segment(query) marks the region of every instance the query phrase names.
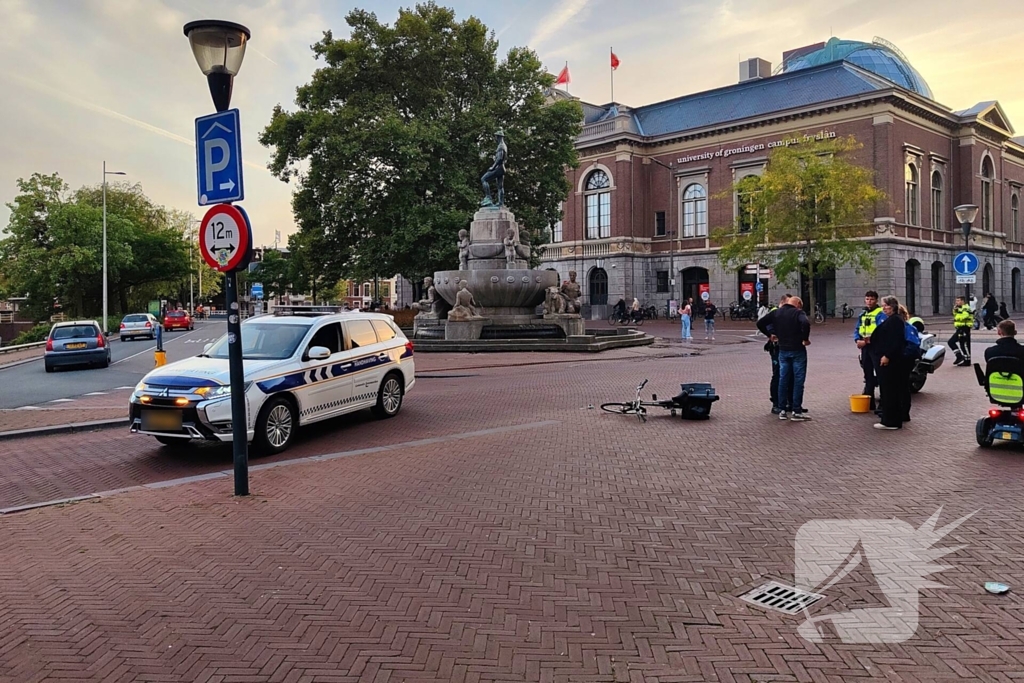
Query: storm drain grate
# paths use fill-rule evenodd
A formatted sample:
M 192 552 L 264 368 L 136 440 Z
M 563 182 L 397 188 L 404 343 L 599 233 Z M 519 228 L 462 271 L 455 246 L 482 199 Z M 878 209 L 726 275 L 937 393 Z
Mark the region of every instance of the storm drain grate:
M 759 606 L 789 614 L 795 614 L 823 599 L 823 595 L 784 585 L 777 582 L 771 581 L 741 596 L 742 600 Z

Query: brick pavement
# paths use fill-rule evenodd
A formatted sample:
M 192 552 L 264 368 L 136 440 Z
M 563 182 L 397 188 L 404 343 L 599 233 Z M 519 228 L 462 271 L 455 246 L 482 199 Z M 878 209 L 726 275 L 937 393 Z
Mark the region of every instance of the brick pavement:
M 1024 579 L 1021 486 L 1024 458 L 1012 449 L 976 450 L 972 422 L 988 405 L 966 370 L 944 367 L 917 398 L 911 425 L 901 433 L 877 433 L 869 416 L 851 415 L 846 400 L 858 376 L 847 340 L 815 333 L 807 401 L 816 420 L 805 424 L 782 423 L 766 413 L 766 357 L 755 344 L 718 346 L 699 356 L 485 368 L 457 378 L 422 380 L 399 418 L 380 424 L 356 418 L 315 431 L 296 448 L 297 455 L 418 441 L 406 447 L 253 472 L 253 497 L 232 500 L 225 479 L 141 492 L 0 518 L 0 546 L 8 550 L 0 576 L 0 678 L 6 680 L 345 681 L 349 680 L 584 681 L 665 681 L 1018 680 L 1024 659 L 1018 595 L 990 596 L 980 586 L 989 579 L 1020 587 Z M 923 590 L 920 627 L 912 641 L 891 645 L 811 644 L 796 634 L 801 618 L 761 611 L 736 599 L 766 576 L 792 584 L 794 535 L 811 518 L 897 518 L 919 525 L 943 504 L 942 522 L 979 510 L 941 545 L 968 545 L 946 558 L 951 568 L 935 578 L 949 587 Z M 708 423 L 688 423 L 658 415 L 645 424 L 586 407 L 626 397 L 642 377 L 651 377 L 651 390 L 667 395 L 676 381 L 710 379 L 723 397 Z M 822 612 L 878 601 L 869 585 L 855 580 L 829 588 Z M 67 468 L 109 452 L 129 455 L 128 436 L 99 432 L 93 448 L 61 453 Z M 14 448 L 26 462 L 68 446 L 70 437 L 50 437 Z M 181 457 L 141 446 L 132 456 L 172 463 Z M 220 468 L 227 462 L 219 451 L 191 456 Z M 558 421 L 523 432 L 508 426 Z M 460 439 L 457 435 L 485 429 L 491 433 Z M 13 470 L 7 449 L 0 462 Z
M 117 418 L 126 418 L 129 390 L 110 390 L 92 395 L 76 396 L 67 400 L 53 401 L 42 403 L 30 403 L 30 392 L 26 392 L 26 407 L 10 409 L 0 409 L 0 433 L 10 431 L 36 428 Z

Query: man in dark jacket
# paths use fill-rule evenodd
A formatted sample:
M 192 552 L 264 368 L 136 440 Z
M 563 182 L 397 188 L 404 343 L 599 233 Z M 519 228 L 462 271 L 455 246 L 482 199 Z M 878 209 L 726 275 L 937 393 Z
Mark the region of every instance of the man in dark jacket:
M 1016 334 L 1015 322 L 1011 320 L 1003 320 L 997 326 L 997 330 L 998 338 L 995 345 L 990 347 L 985 350 L 985 357 L 986 363 L 995 357 L 1012 357 L 1024 360 L 1024 346 L 1017 342 L 1015 338 Z
M 793 297 L 778 309 L 771 312 L 756 322 L 759 331 L 778 341 L 780 373 L 778 393 L 778 397 L 791 397 L 791 417 L 784 409 L 779 415 L 781 420 L 804 421 L 810 419 L 804 410 L 802 405 L 807 363 L 806 348 L 809 344 L 810 322 L 802 309 L 803 303 L 799 297 Z
M 779 366 L 779 345 L 777 339 L 774 335 L 774 327 L 770 325 L 765 333 L 769 337 L 764 346 L 764 350 L 769 353 L 772 364 L 772 377 L 770 383 L 770 399 L 772 403 L 772 414 L 777 415 L 786 410 L 791 410 L 790 401 L 791 397 L 787 397 L 785 401 L 780 401 L 778 391 L 780 371 Z M 791 295 L 787 293 L 781 296 L 778 306 L 772 306 L 763 318 L 787 303 Z

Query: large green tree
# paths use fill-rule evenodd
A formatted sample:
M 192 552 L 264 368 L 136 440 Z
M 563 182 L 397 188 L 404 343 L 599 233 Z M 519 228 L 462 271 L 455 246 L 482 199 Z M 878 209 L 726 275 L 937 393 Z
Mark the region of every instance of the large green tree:
M 496 37 L 476 18 L 457 21 L 453 10 L 429 2 L 400 12 L 394 25 L 382 24 L 373 13 L 355 9 L 347 17 L 351 37 L 336 40 L 329 30 L 312 50 L 324 64 L 297 93 L 295 113 L 276 107 L 260 141 L 273 149 L 271 171 L 284 181 L 298 181 L 292 207 L 304 239 L 313 241 L 320 271 L 329 281 L 344 276 L 364 278 L 402 273 L 414 279 L 438 269 L 457 267 L 457 231 L 467 226 L 482 197 L 480 177 L 489 166 L 498 127 L 504 130 L 509 150 L 505 187 L 506 202 L 536 246 L 543 238 L 545 228 L 560 219 L 558 205 L 570 191 L 564 170 L 577 164 L 574 141 L 580 130 L 583 115 L 576 101 L 546 102 L 545 91 L 554 81 L 531 50 L 515 47 L 499 60 Z
M 736 183 L 728 195 L 738 197 L 739 207 L 735 223 L 716 232 L 723 245 L 719 253 L 720 261 L 729 268 L 758 261 L 772 269 L 779 280 L 796 284 L 802 274 L 808 283 L 825 270 L 851 266 L 858 272 L 871 272 L 874 268 L 872 247 L 862 238 L 871 234 L 871 208 L 886 195 L 875 186 L 872 171 L 854 161 L 853 156 L 861 146 L 853 137 L 821 141 L 810 141 L 792 146 L 772 149 L 764 173 L 759 178 L 748 176 Z M 808 308 L 814 310 L 814 287 L 809 287 Z
M 11 213 L 5 236 L 0 242 L 0 267 L 11 291 L 28 297 L 25 309 L 38 320 L 52 315 L 59 300 L 61 312 L 75 316 L 91 316 L 99 314 L 102 308 L 102 200 L 100 188 L 86 187 L 73 193 L 58 175 L 33 174 L 29 179 L 18 179 L 19 193 L 9 205 Z M 107 188 L 107 230 L 108 286 L 111 313 L 144 310 L 147 297 L 173 292 L 175 282 L 188 273 L 187 245 L 178 230 L 168 224 L 168 212 L 150 201 L 137 185 L 114 185 Z

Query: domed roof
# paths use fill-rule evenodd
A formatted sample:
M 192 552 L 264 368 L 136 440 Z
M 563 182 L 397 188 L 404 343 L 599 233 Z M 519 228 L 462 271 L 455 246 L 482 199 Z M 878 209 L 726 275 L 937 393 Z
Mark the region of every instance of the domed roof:
M 805 54 L 796 54 L 782 64 L 782 72 L 790 72 L 838 61 L 847 61 L 874 73 L 894 83 L 899 86 L 933 100 L 932 92 L 923 78 L 900 51 L 893 45 L 877 38 L 870 43 L 832 38 L 821 48 Z

